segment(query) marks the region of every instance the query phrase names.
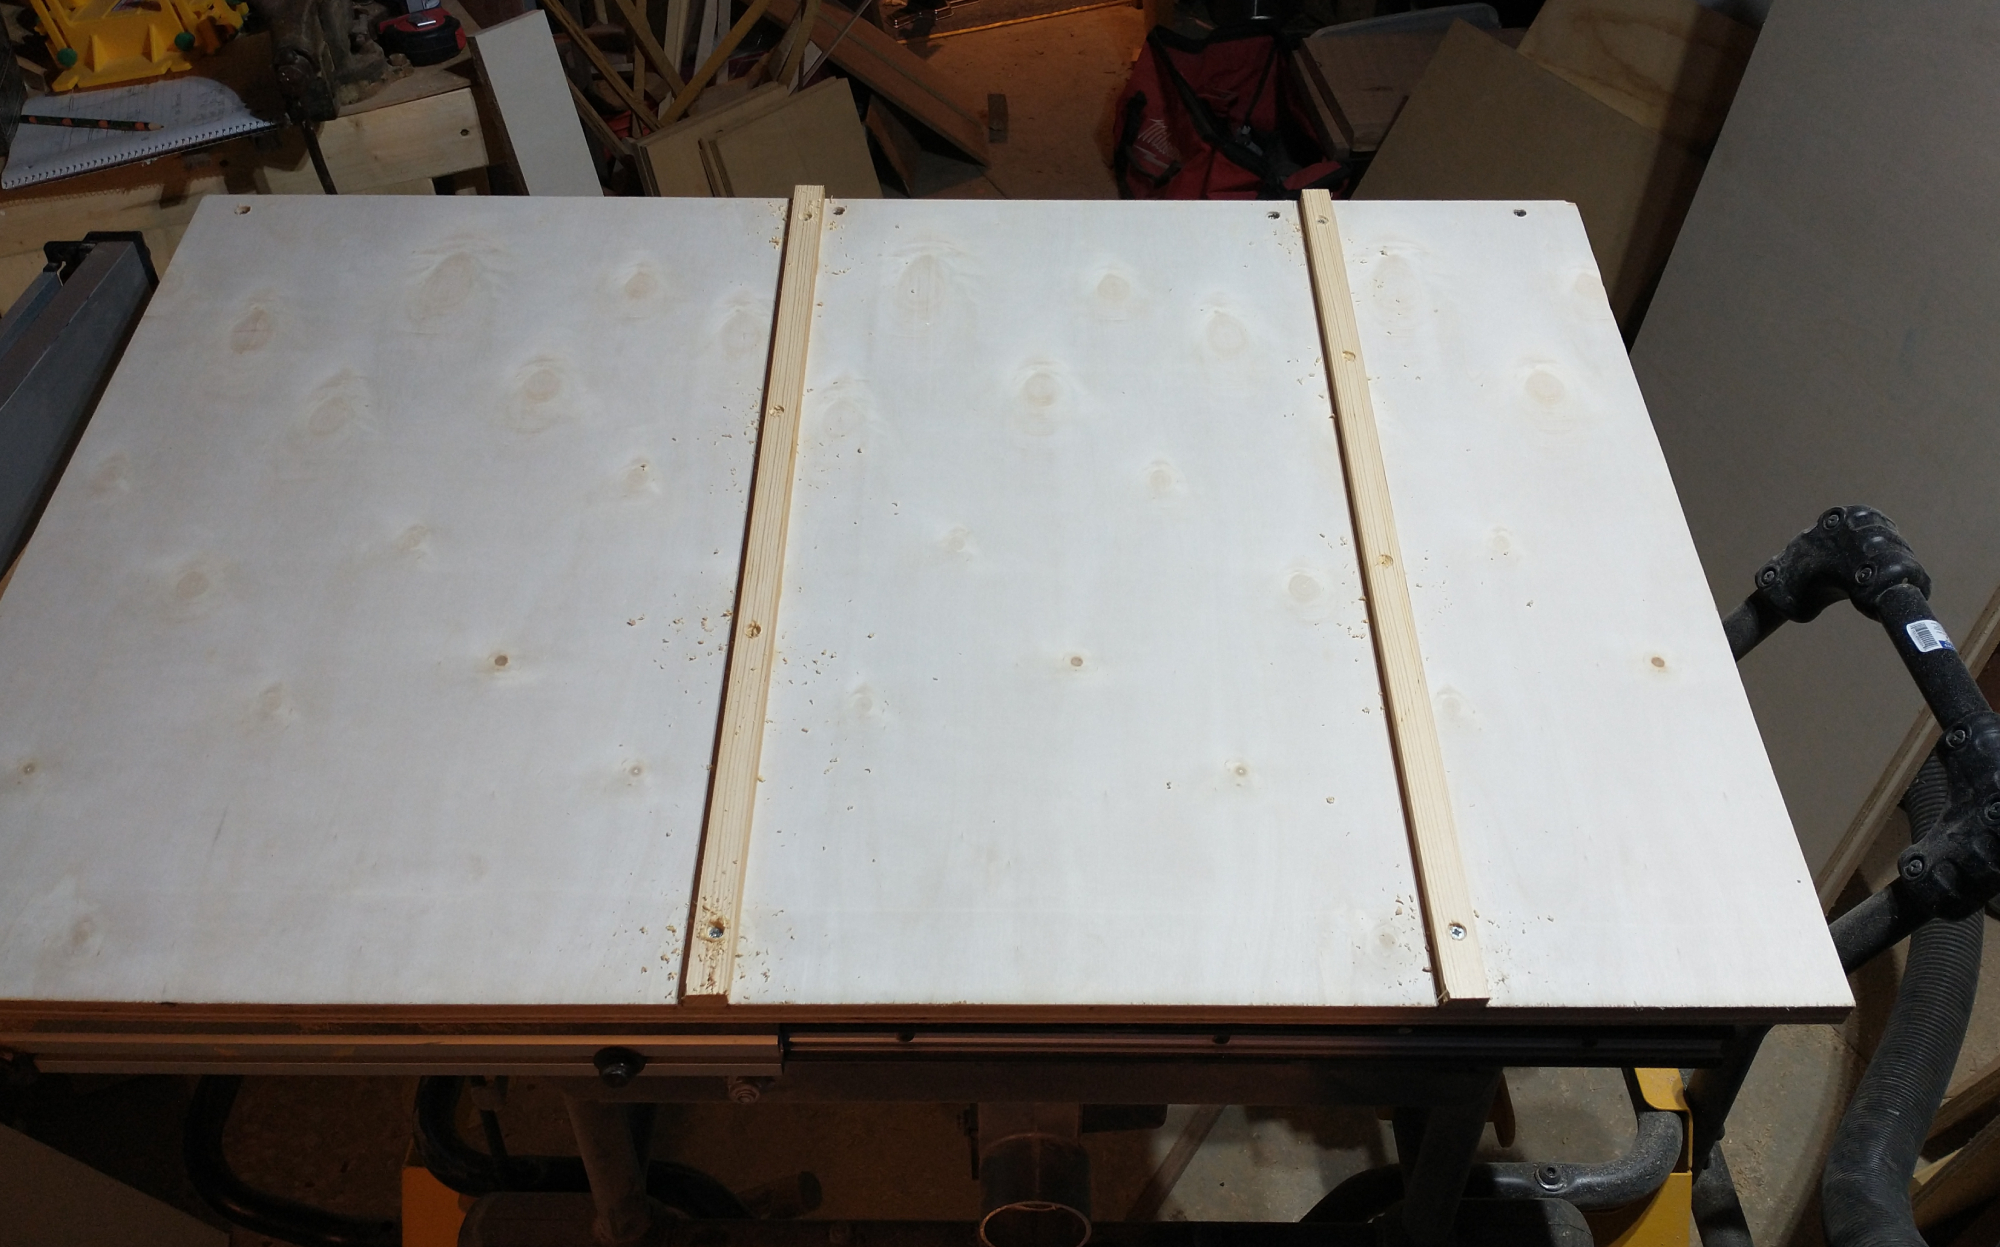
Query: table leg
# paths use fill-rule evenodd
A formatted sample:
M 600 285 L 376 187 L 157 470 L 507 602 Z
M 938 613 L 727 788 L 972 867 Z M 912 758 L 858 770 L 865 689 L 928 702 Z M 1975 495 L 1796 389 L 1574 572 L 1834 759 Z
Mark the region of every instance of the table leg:
M 596 1209 L 593 1233 L 599 1242 L 610 1245 L 633 1243 L 644 1237 L 652 1227 L 652 1212 L 647 1193 L 645 1172 L 633 1134 L 630 1104 L 564 1097 Z
M 1416 1247 L 1430 1247 L 1450 1241 L 1459 1205 L 1501 1073 L 1495 1069 L 1476 1096 L 1457 1104 L 1434 1107 L 1426 1112 L 1419 1132 L 1413 1122 L 1406 1126 L 1402 1110 L 1395 1121 L 1399 1149 L 1406 1134 L 1417 1142 L 1413 1161 L 1407 1162 L 1405 1192 L 1402 1211 L 1402 1228 Z

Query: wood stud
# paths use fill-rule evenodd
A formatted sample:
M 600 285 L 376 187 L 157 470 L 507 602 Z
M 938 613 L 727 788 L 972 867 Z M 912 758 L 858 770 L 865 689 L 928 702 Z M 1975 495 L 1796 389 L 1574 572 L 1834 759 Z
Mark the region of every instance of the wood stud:
M 785 237 L 746 547 L 734 619 L 722 717 L 692 916 L 683 993 L 684 1003 L 726 1003 L 731 985 L 774 651 L 808 344 L 826 205 L 823 187 L 799 186 L 793 193 Z
M 1462 857 L 1401 554 L 1341 241 L 1330 195 L 1322 190 L 1307 190 L 1301 199 L 1301 222 L 1331 388 L 1335 420 L 1381 676 L 1440 1002 L 1484 1002 L 1491 996 Z

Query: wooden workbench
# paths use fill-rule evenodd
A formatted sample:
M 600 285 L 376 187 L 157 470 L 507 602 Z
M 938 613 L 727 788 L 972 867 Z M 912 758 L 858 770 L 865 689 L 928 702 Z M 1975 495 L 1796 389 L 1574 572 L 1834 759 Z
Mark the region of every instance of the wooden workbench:
M 1851 1003 L 1575 211 L 1564 204 L 1342 203 L 1320 219 L 1315 269 L 1297 205 L 829 202 L 805 228 L 783 201 L 215 198 L 203 202 L 0 607 L 0 1045 L 155 1068 L 187 1051 L 254 1064 L 285 1045 L 396 1044 L 407 1063 L 487 1060 L 493 1043 L 585 1050 L 599 1031 L 679 1043 L 695 1062 L 767 1062 L 776 1024 L 807 1021 L 1652 1026 L 1837 1018 Z M 1344 428 L 1370 405 L 1401 558 L 1363 570 L 1349 494 L 1359 442 L 1336 437 L 1324 343 L 1338 344 Z M 1384 702 L 1385 585 L 1402 584 L 1426 714 Z M 1439 983 L 1445 868 L 1460 871 L 1478 988 Z M 1411 778 L 1425 748 L 1442 760 L 1442 813 L 1423 814 Z M 1436 818 L 1450 837 L 1413 849 L 1410 818 Z M 768 695 L 742 670 L 768 650 Z

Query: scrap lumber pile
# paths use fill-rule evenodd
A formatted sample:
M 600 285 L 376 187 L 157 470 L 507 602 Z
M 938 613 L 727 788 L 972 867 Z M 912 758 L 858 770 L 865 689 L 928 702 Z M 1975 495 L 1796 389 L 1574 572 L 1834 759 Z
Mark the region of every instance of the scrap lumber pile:
M 794 184 L 815 183 L 842 197 L 878 197 L 877 158 L 908 191 L 913 160 L 925 141 L 979 164 L 987 161 L 986 121 L 880 26 L 880 6 L 872 1 L 852 10 L 818 0 L 707 0 L 698 12 L 694 0 L 669 5 L 665 29 L 656 38 L 632 0 L 595 0 L 618 9 L 612 30 L 586 24 L 564 6 L 592 0 L 540 0 L 589 69 L 579 75 L 574 58 L 566 63 L 578 111 L 604 162 L 606 185 L 661 195 L 728 196 L 785 195 Z M 620 184 L 620 162 L 629 162 L 633 187 Z
M 554 0 L 447 0 L 467 36 L 467 49 L 437 65 L 396 67 L 384 84 L 314 129 L 330 178 L 340 194 L 525 193 L 539 195 L 656 194 L 714 196 L 784 196 L 798 183 L 817 183 L 838 197 L 879 197 L 882 175 L 910 191 L 916 162 L 926 150 L 985 165 L 988 118 L 880 26 L 879 0 L 853 10 L 827 0 Z M 268 36 L 253 34 L 234 41 L 199 72 L 229 83 L 272 129 L 0 192 L 0 309 L 4 309 L 43 266 L 42 243 L 98 230 L 139 230 L 164 268 L 201 197 L 211 193 L 323 193 L 302 132 L 276 108 Z M 23 61 L 35 90 L 43 90 L 48 68 Z M 24 58 L 34 51 L 20 30 L 10 32 Z
M 1549 0 L 1526 32 L 1480 30 L 1461 22 L 1439 32 L 1347 34 L 1338 26 L 1305 40 L 1294 60 L 1295 77 L 1311 101 L 1330 149 L 1368 165 L 1353 195 L 1358 199 L 1482 199 L 1569 200 L 1580 209 L 1613 311 L 1630 338 L 1662 268 L 1754 44 L 1756 31 L 1689 0 Z

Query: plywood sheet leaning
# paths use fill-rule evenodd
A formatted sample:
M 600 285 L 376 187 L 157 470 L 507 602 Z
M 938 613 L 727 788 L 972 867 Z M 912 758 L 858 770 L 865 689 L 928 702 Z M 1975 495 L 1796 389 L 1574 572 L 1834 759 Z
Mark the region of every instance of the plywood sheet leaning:
M 834 5 L 823 5 L 810 39 L 839 67 L 899 107 L 973 161 L 990 164 L 986 126 L 976 107 L 963 102 L 932 69 L 888 34 L 864 20 L 850 21 L 851 14 Z M 798 15 L 801 0 L 770 0 L 768 17 L 789 26 Z
M 802 185 L 791 195 L 770 348 L 749 525 L 731 633 L 729 675 L 716 752 L 697 889 L 692 908 L 693 941 L 686 966 L 685 999 L 719 1003 L 727 998 L 741 941 L 738 917 L 759 787 L 763 780 L 761 756 L 776 646 L 810 330 L 813 322 L 826 204 L 822 187 Z
M 481 81 L 503 132 L 496 138 L 523 190 L 529 195 L 601 197 L 602 193 L 589 143 L 572 102 L 566 78 L 544 13 L 535 10 L 475 33 L 468 39 L 479 68 Z
M 829 78 L 790 97 L 768 114 L 736 123 L 701 141 L 713 184 L 718 194 L 742 197 L 786 197 L 799 185 L 822 185 L 828 195 L 843 198 L 881 198 L 881 190 L 863 127 L 847 79 Z
M 1332 33 L 1310 36 L 1300 44 L 1301 57 L 1324 98 L 1332 102 L 1351 150 L 1369 153 L 1377 149 L 1445 37 L 1443 31 L 1343 35 Z
M 1332 404 L 1368 609 L 1433 962 L 1440 1002 L 1484 1003 L 1491 993 L 1465 870 L 1410 598 L 1407 564 L 1400 547 L 1343 247 L 1329 194 L 1311 189 L 1301 197 L 1300 218 L 1333 400 Z
M 747 867 L 732 1005 L 832 1009 L 1144 1008 L 1186 1013 L 1281 1007 L 1432 1010 L 1436 999 L 1375 667 L 1298 221 L 1258 204 L 896 201 L 836 202 L 824 244 L 752 847 Z
M 1719 605 L 1732 606 L 1751 590 L 1754 571 L 1825 506 L 1854 502 L 1877 506 L 1897 522 L 1934 579 L 1933 605 L 1974 671 L 1991 652 L 2000 574 L 2000 498 L 1990 486 L 1990 465 L 2000 458 L 2000 426 L 1989 414 L 2000 387 L 2000 360 L 1984 328 L 2000 316 L 2000 256 L 1991 245 L 1991 205 L 2000 195 L 2000 161 L 1972 119 L 2000 114 L 2000 82 L 1984 49 L 1993 11 L 1965 0 L 1904 12 L 1833 0 L 1807 7 L 1774 6 L 1632 356 Z M 1935 737 L 1936 728 L 1877 626 L 1842 606 L 1804 627 L 1786 627 L 1746 659 L 1742 672 L 1823 901 L 1837 896 Z M 1856 180 L 1843 165 L 1851 151 L 1880 153 L 1870 177 Z
M 1481 32 L 1461 23 L 1453 26 L 1356 190 L 1356 199 L 1564 199 L 1579 205 L 1613 310 L 1626 324 L 1655 280 L 1700 173 L 1700 165 L 1681 145 L 1649 130 Z
M 1308 55 L 1301 49 L 1296 49 L 1287 57 L 1286 68 L 1291 77 L 1291 89 L 1297 92 L 1306 109 L 1313 134 L 1329 158 L 1346 159 L 1352 152 L 1340 113 L 1310 64 Z
M 782 84 L 766 83 L 724 107 L 684 118 L 635 143 L 635 152 L 643 182 L 649 194 L 668 197 L 705 197 L 717 194 L 702 156 L 701 141 L 727 127 L 764 115 L 782 106 L 790 96 Z
M 1578 211 L 1568 203 L 1336 203 L 1334 205 L 1444 766 L 1493 992 L 1489 1008 L 1663 1009 L 1678 1016 L 1749 1009 L 1761 1000 L 1837 1016 L 1850 998 L 1678 507 L 1675 490 L 1601 289 Z M 1691 888 L 1673 862 L 1727 862 Z
M 0 875 L 0 1000 L 91 1001 L 100 1012 L 182 1008 L 672 1006 L 696 861 L 747 500 L 782 217 L 768 202 L 617 200 L 551 205 L 520 197 L 211 197 L 203 202 L 0 602 L 0 826 L 7 829 L 8 869 Z
M 1755 29 L 1691 0 L 1551 0 L 1541 8 L 1519 49 L 1522 54 L 1648 128 L 1674 138 L 1697 151 L 1707 152 L 1717 137 L 1758 35 Z
M 7 1209 L 8 1223 L 0 1240 L 11 1245 L 85 1243 L 108 1245 L 145 1244 L 149 1247 L 227 1247 L 229 1235 L 166 1203 L 160 1201 L 14 1129 L 0 1125 L 0 1205 Z

